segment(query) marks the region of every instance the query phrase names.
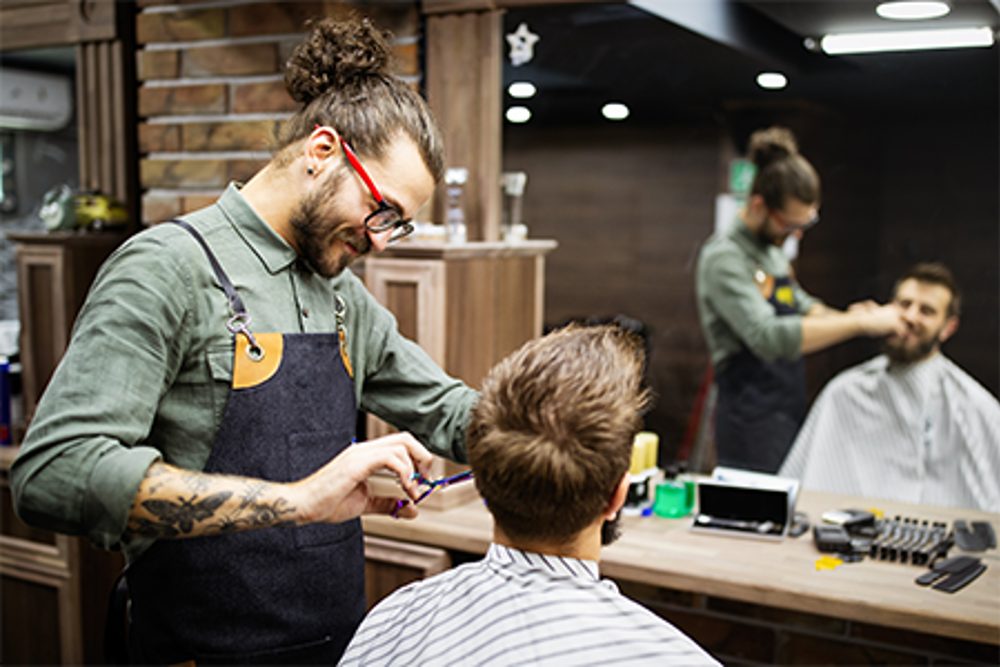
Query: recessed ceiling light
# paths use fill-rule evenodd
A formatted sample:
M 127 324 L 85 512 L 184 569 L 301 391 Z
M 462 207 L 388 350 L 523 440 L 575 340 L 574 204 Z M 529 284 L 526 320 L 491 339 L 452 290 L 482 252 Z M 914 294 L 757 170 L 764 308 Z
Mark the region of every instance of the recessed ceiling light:
M 939 29 L 832 34 L 824 36 L 820 42 L 823 52 L 832 55 L 884 52 L 977 47 L 991 47 L 994 42 L 993 28 L 988 27 L 973 28 Z
M 893 20 L 921 20 L 937 18 L 948 14 L 951 9 L 950 4 L 944 0 L 894 0 L 881 3 L 876 7 L 876 13 L 883 18 Z
M 515 106 L 508 108 L 505 115 L 507 120 L 512 123 L 524 123 L 531 119 L 531 111 L 527 107 L 521 106 Z
M 757 76 L 756 83 L 762 88 L 775 90 L 782 89 L 787 86 L 788 81 L 786 76 L 777 72 L 763 72 Z
M 630 112 L 628 107 L 621 103 L 607 103 L 602 108 L 602 115 L 609 120 L 623 120 L 627 118 Z
M 512 82 L 508 88 L 508 94 L 512 97 L 520 99 L 525 99 L 533 97 L 537 92 L 536 88 L 532 83 L 524 81 Z

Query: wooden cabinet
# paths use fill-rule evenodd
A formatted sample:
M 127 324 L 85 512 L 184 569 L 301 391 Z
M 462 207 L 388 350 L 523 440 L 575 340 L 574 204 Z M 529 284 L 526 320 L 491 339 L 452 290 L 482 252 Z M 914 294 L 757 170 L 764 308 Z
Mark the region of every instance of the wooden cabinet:
M 101 664 L 103 660 L 103 633 L 107 602 L 115 578 L 125 564 L 120 554 L 95 550 L 84 539 L 57 534 L 26 526 L 14 514 L 8 479 L 9 466 L 17 452 L 17 447 L 2 447 L 0 451 L 0 574 L 2 578 L 2 626 L 0 630 L 0 664 L 41 665 L 64 664 Z
M 446 372 L 477 388 L 492 366 L 523 343 L 542 334 L 544 313 L 544 281 L 545 255 L 558 246 L 554 240 L 532 240 L 512 244 L 497 242 L 474 242 L 463 244 L 400 243 L 365 261 L 364 278 L 367 286 L 376 299 L 396 316 L 401 334 L 419 344 Z M 456 485 L 428 498 L 428 506 L 441 508 L 468 501 L 475 493 L 471 485 Z M 383 435 L 392 429 L 383 422 L 369 415 L 367 426 L 369 438 Z M 453 474 L 463 468 L 438 458 L 433 466 L 436 477 Z
M 103 633 L 106 605 L 114 579 L 125 563 L 122 555 L 93 549 L 85 540 L 28 527 L 15 516 L 8 479 L 8 469 L 17 452 L 17 447 L 4 447 L 0 449 L 0 572 L 2 589 L 2 664 L 98 664 L 103 662 Z M 40 234 L 8 234 L 18 245 L 16 255 L 20 319 L 21 323 L 20 350 L 26 423 L 31 419 L 41 395 L 66 348 L 73 322 L 100 264 L 125 237 L 117 234 L 84 234 L 62 233 Z
M 478 242 L 458 244 L 400 243 L 365 261 L 364 271 L 365 281 L 371 293 L 397 317 L 401 334 L 416 342 L 449 373 L 476 387 L 494 364 L 526 341 L 541 335 L 544 315 L 544 277 L 545 255 L 558 246 L 553 240 L 532 240 L 513 244 Z
M 41 395 L 67 346 L 73 322 L 99 266 L 126 237 L 117 233 L 8 233 L 8 237 L 18 243 L 16 253 L 19 313 L 21 325 L 20 340 L 25 421 L 29 422 Z

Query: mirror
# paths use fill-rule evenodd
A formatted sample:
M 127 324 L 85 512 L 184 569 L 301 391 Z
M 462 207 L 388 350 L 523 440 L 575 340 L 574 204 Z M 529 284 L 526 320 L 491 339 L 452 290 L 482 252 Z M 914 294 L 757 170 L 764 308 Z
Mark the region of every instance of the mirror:
M 532 237 L 558 239 L 560 247 L 548 257 L 545 302 L 547 327 L 572 319 L 605 319 L 625 314 L 647 328 L 650 350 L 648 378 L 658 398 L 645 426 L 661 434 L 661 463 L 669 462 L 689 444 L 708 361 L 695 306 L 694 274 L 698 250 L 713 229 L 719 195 L 728 194 L 731 162 L 743 155 L 750 132 L 776 123 L 794 130 L 802 153 L 815 165 L 823 181 L 822 222 L 803 238 L 794 268 L 804 288 L 839 309 L 864 298 L 887 301 L 896 276 L 918 260 L 941 260 L 953 270 L 966 296 L 961 330 L 944 352 L 996 395 L 1000 389 L 998 267 L 1000 132 L 997 48 L 831 57 L 804 48 L 802 26 L 822 26 L 839 7 L 865 3 L 809 2 L 743 2 L 734 18 L 745 29 L 711 37 L 626 4 L 589 4 L 510 9 L 503 18 L 505 37 L 523 29 L 535 36 L 532 60 L 514 67 L 505 41 L 504 110 L 524 106 L 531 116 L 527 122 L 504 122 L 503 170 L 528 173 L 522 215 Z M 806 358 L 810 399 L 839 371 L 877 353 L 877 342 L 857 339 Z M 789 79 L 784 90 L 767 90 L 756 85 L 757 74 L 777 69 Z M 624 120 L 607 120 L 600 111 L 607 102 L 624 103 L 630 112 Z M 534 97 L 516 99 L 506 90 L 514 81 L 534 84 Z M 989 12 L 996 24 L 996 11 L 984 0 L 965 6 Z

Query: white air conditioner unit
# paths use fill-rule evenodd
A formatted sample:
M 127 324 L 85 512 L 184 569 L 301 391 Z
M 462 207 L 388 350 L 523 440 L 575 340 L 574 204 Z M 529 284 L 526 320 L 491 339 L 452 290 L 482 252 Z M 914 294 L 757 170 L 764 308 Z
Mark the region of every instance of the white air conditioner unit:
M 65 76 L 4 68 L 0 68 L 0 129 L 52 131 L 61 129 L 69 123 L 73 114 L 73 95 L 71 79 Z

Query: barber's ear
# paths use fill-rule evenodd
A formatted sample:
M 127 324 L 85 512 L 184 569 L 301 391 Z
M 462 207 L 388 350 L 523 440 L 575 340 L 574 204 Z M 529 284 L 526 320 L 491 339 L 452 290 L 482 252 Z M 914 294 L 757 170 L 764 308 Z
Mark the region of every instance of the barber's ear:
M 957 331 L 959 323 L 959 318 L 956 316 L 950 316 L 942 329 L 938 337 L 939 344 L 944 342 L 952 336 Z
M 327 160 L 339 156 L 340 148 L 337 134 L 332 128 L 324 126 L 317 126 L 307 138 L 304 150 L 307 164 L 311 174 L 321 172 Z
M 626 502 L 630 485 L 630 474 L 627 470 L 622 477 L 612 496 L 608 506 L 603 516 L 607 520 L 613 520 L 617 514 Z

